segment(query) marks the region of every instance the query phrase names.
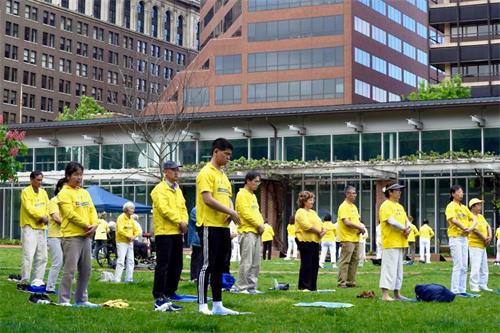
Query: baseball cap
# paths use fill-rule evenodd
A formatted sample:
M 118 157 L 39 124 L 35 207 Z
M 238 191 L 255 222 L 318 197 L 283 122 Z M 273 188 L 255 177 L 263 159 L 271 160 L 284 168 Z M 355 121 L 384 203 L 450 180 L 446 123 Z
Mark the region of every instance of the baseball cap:
M 394 184 L 393 184 L 389 186 L 387 186 L 382 189 L 384 193 L 385 192 L 389 190 L 397 190 L 405 188 L 405 186 L 403 185 L 401 185 L 397 183 L 396 183 Z
M 481 200 L 477 198 L 474 198 L 470 200 L 469 203 L 469 208 L 470 208 L 474 205 L 478 203 L 483 203 L 484 201 L 485 200 Z
M 183 166 L 178 164 L 174 161 L 166 161 L 163 166 L 164 169 L 175 169 Z

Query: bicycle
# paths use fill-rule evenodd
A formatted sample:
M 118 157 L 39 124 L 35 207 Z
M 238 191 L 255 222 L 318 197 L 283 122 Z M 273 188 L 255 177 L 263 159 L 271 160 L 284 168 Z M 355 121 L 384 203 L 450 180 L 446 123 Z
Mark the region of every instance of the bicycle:
M 101 246 L 97 251 L 96 260 L 98 264 L 102 269 L 106 267 L 114 269 L 116 266 L 117 257 L 116 244 L 114 240 L 115 239 L 111 239 Z

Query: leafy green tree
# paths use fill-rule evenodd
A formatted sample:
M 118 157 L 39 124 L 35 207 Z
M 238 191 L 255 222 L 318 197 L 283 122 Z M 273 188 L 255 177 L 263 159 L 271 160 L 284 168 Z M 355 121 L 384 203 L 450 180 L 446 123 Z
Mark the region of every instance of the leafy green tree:
M 16 130 L 8 130 L 6 126 L 3 123 L 3 118 L 0 114 L 0 182 L 13 181 L 17 181 L 17 172 L 22 166 L 20 162 L 16 160 L 16 155 L 25 155 L 27 152 L 27 146 L 22 142 L 25 136 L 25 132 Z
M 80 97 L 80 102 L 77 108 L 72 112 L 68 107 L 64 107 L 63 113 L 58 116 L 57 120 L 61 121 L 70 120 L 81 120 L 92 119 L 102 117 L 110 117 L 111 113 L 107 112 L 103 107 L 98 104 L 94 98 L 84 95 Z
M 462 86 L 461 76 L 456 75 L 451 78 L 447 78 L 438 84 L 435 85 L 429 84 L 423 81 L 420 82 L 418 91 L 410 93 L 407 98 L 412 101 L 415 100 L 429 100 L 450 99 L 454 99 L 467 98 L 471 97 L 470 87 L 466 87 Z

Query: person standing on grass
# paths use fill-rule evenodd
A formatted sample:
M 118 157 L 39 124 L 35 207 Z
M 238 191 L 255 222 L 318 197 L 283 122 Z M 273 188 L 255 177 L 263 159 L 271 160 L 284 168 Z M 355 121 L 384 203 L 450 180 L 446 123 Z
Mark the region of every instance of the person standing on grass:
M 240 255 L 240 247 L 238 235 L 238 231 L 237 227 L 233 221 L 231 221 L 229 226 L 230 226 L 231 247 L 231 251 L 230 262 L 239 262 L 241 258 Z
M 238 228 L 241 254 L 241 259 L 236 283 L 230 292 L 241 293 L 260 293 L 257 288 L 258 277 L 260 268 L 261 235 L 264 231 L 264 220 L 261 213 L 255 192 L 260 184 L 261 180 L 260 174 L 251 170 L 246 174 L 244 187 L 240 189 L 236 197 L 235 207 L 237 212 L 241 219 L 241 223 Z
M 54 197 L 49 202 L 48 208 L 50 217 L 50 220 L 48 228 L 48 239 L 47 243 L 51 253 L 52 263 L 48 276 L 46 290 L 47 293 L 55 293 L 55 287 L 63 261 L 63 255 L 61 243 L 61 236 L 60 226 L 62 221 L 60 215 L 57 196 L 66 182 L 66 178 L 63 178 L 58 181 L 55 188 Z
M 412 263 L 413 263 L 415 255 L 416 249 L 416 237 L 419 236 L 419 232 L 416 226 L 412 223 L 413 221 L 413 217 L 409 216 L 408 216 L 410 223 L 410 229 L 411 227 L 410 233 L 408 239 L 409 246 L 406 252 L 405 256 L 409 257 Z
M 357 194 L 355 186 L 347 185 L 344 191 L 345 195 L 345 201 L 339 206 L 338 213 L 339 236 L 342 246 L 339 265 L 338 286 L 342 288 L 351 287 L 356 287 L 356 275 L 359 258 L 359 233 L 367 233 L 364 225 L 361 221 L 357 206 L 355 205 L 355 201 Z
M 328 214 L 324 217 L 322 227 L 327 231 L 321 240 L 321 251 L 319 263 L 319 267 L 324 268 L 324 264 L 326 259 L 326 256 L 329 251 L 330 254 L 330 259 L 332 266 L 332 268 L 336 268 L 336 248 L 335 239 L 336 235 L 335 231 L 336 228 L 332 222 L 332 218 L 331 214 Z
M 272 242 L 275 234 L 273 229 L 271 225 L 269 225 L 268 221 L 266 218 L 264 225 L 264 230 L 262 234 L 262 239 L 263 249 L 262 254 L 263 260 L 266 260 L 266 253 L 267 255 L 267 259 L 271 261 L 272 253 Z
M 89 193 L 81 187 L 84 169 L 80 163 L 76 162 L 69 162 L 65 168 L 65 176 L 67 183 L 57 195 L 60 212 L 62 221 L 61 226 L 63 257 L 63 272 L 59 288 L 59 305 L 67 306 L 71 306 L 70 301 L 72 293 L 72 283 L 76 272 L 78 271 L 78 277 L 74 294 L 74 298 L 77 306 L 90 307 L 95 307 L 99 306 L 88 301 L 87 287 L 91 274 L 91 242 L 94 233 L 97 227 L 97 213 Z
M 496 235 L 496 260 L 495 265 L 500 265 L 500 228 L 499 226 L 496 230 L 495 237 Z
M 218 138 L 212 142 L 211 159 L 200 171 L 196 179 L 196 221 L 203 251 L 203 265 L 198 280 L 198 294 L 199 312 L 206 315 L 235 315 L 239 313 L 223 306 L 222 299 L 222 277 L 226 264 L 226 260 L 230 254 L 231 246 L 229 223 L 232 219 L 239 226 L 240 220 L 238 213 L 233 209 L 232 196 L 232 186 L 222 169 L 230 160 L 233 149 L 232 143 L 223 138 Z M 207 293 L 209 281 L 211 286 L 213 299 L 213 307 L 211 312 L 207 303 Z
M 400 291 L 402 287 L 403 279 L 403 263 L 405 250 L 408 246 L 408 239 L 411 229 L 409 220 L 403 206 L 399 202 L 401 195 L 401 189 L 406 187 L 396 183 L 383 188 L 384 195 L 387 199 L 382 203 L 379 209 L 379 216 L 381 224 L 382 248 L 383 247 L 380 280 L 380 287 L 383 294 L 381 299 L 385 301 L 400 300 L 409 300 L 401 295 Z M 394 290 L 394 299 L 389 296 L 388 291 Z
M 125 265 L 126 260 L 126 271 L 125 282 L 133 282 L 134 262 L 134 249 L 133 242 L 139 235 L 139 231 L 132 216 L 135 210 L 135 205 L 131 202 L 126 202 L 123 206 L 123 213 L 117 218 L 116 225 L 116 242 L 117 256 L 115 272 L 115 282 L 121 282 L 122 275 Z
M 105 220 L 107 215 L 106 212 L 101 212 L 103 213 L 98 214 L 98 225 L 95 233 L 94 240 L 95 240 L 94 257 L 97 258 L 98 254 L 100 248 L 106 245 L 107 240 L 110 229 L 106 220 Z
M 363 266 L 366 261 L 366 242 L 368 238 L 368 232 L 364 232 L 366 233 L 360 233 L 359 236 L 359 253 L 358 258 L 359 256 L 358 263 L 359 261 L 358 265 L 359 267 L 363 267 Z
M 190 281 L 197 282 L 199 274 L 202 264 L 203 260 L 200 239 L 196 231 L 196 206 L 191 211 L 189 215 L 188 228 L 188 244 L 191 248 L 190 271 Z
M 492 237 L 492 232 L 491 228 L 484 217 L 480 212 L 484 201 L 476 198 L 474 198 L 469 201 L 469 207 L 473 216 L 475 216 L 477 223 L 474 229 L 468 234 L 468 243 L 471 267 L 470 280 L 470 290 L 475 292 L 484 291 L 493 291 L 488 286 L 488 273 L 489 275 L 486 247 L 490 244 Z
M 173 299 L 177 298 L 176 293 L 182 270 L 183 264 L 183 234 L 187 233 L 188 221 L 188 214 L 185 199 L 182 191 L 177 183 L 180 175 L 180 165 L 173 161 L 168 161 L 163 164 L 164 180 L 157 184 L 151 193 L 153 208 L 154 230 L 157 262 L 155 269 L 153 289 L 152 293 L 155 299 L 153 311 L 171 311 L 180 310 L 182 307 L 172 303 Z
M 296 237 L 300 254 L 300 265 L 298 287 L 299 290 L 308 291 L 317 291 L 317 279 L 319 267 L 319 244 L 321 239 L 326 233 L 321 220 L 317 213 L 313 209 L 315 200 L 314 193 L 307 191 L 301 191 L 298 196 L 297 205 L 299 208 L 295 214 L 295 219 Z
M 453 268 L 451 280 L 451 291 L 460 296 L 466 296 L 466 287 L 468 260 L 468 252 L 467 237 L 474 228 L 476 224 L 476 218 L 469 210 L 466 205 L 461 203 L 464 195 L 463 188 L 459 185 L 453 185 L 450 190 L 450 202 L 447 206 L 445 211 L 446 219 L 449 225 L 448 229 L 449 245 L 451 254 L 453 261 Z
M 297 258 L 297 245 L 295 235 L 296 230 L 295 229 L 295 217 L 293 214 L 290 218 L 289 223 L 287 227 L 287 239 L 288 243 L 287 252 L 286 256 L 284 260 L 298 259 Z
M 380 220 L 377 221 L 376 232 L 376 258 L 377 260 L 381 260 L 382 256 L 382 244 L 381 227 Z
M 45 233 L 49 222 L 49 212 L 48 208 L 49 202 L 48 196 L 45 190 L 41 187 L 43 179 L 43 173 L 37 170 L 30 173 L 30 185 L 23 189 L 21 193 L 20 221 L 21 231 L 22 253 L 21 283 L 30 283 L 32 267 L 34 261 L 34 280 L 43 281 L 47 262 L 47 242 Z
M 434 235 L 434 231 L 432 229 L 429 225 L 429 221 L 425 218 L 422 223 L 422 225 L 419 232 L 420 240 L 420 261 L 423 262 L 430 264 L 431 262 L 430 258 L 431 258 L 430 250 L 431 240 L 432 239 Z

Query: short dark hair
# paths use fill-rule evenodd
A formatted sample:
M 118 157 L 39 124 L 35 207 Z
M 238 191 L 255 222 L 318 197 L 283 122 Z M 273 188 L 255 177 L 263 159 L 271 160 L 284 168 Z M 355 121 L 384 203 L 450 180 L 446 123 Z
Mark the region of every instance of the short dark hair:
M 43 178 L 43 174 L 42 171 L 38 170 L 35 170 L 31 172 L 30 175 L 30 179 L 32 180 L 41 175 Z
M 331 213 L 330 215 L 329 213 L 325 215 L 323 219 L 323 221 L 332 221 L 332 218 Z
M 429 221 L 426 219 L 425 218 L 422 222 L 422 225 L 427 224 L 429 224 Z
M 229 149 L 232 151 L 233 150 L 233 146 L 227 139 L 223 138 L 216 138 L 212 143 L 211 154 L 212 156 L 216 148 L 223 151 Z
M 250 171 L 246 174 L 245 179 L 245 185 L 248 181 L 252 181 L 256 178 L 259 177 L 259 178 L 261 177 L 260 173 L 259 173 L 255 171 Z
M 344 190 L 344 194 L 347 195 L 348 192 L 352 190 L 356 190 L 356 187 L 352 185 L 347 185 Z
M 450 202 L 453 201 L 453 194 L 461 189 L 463 190 L 462 186 L 458 184 L 453 185 L 450 189 Z
M 65 168 L 65 178 L 67 179 L 75 172 L 79 170 L 84 171 L 84 167 L 78 162 L 74 161 L 72 161 L 68 163 Z
M 54 195 L 57 196 L 59 192 L 60 192 L 64 185 L 65 183 L 66 185 L 67 180 L 66 178 L 63 178 L 59 179 L 55 187 Z

